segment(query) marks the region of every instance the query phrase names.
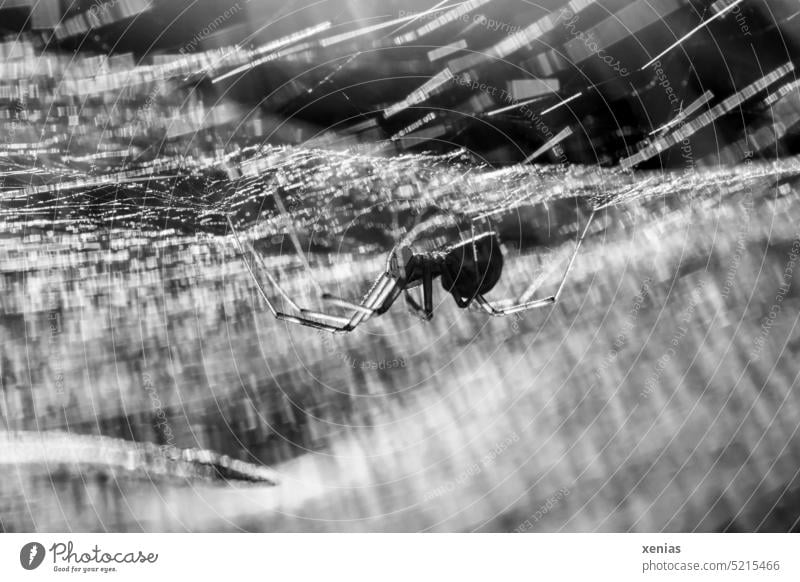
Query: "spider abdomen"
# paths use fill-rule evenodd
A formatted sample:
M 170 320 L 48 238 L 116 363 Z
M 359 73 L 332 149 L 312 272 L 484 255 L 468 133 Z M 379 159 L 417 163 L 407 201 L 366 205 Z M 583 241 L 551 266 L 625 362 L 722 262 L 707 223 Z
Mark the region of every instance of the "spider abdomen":
M 466 307 L 477 296 L 489 292 L 497 283 L 501 276 L 504 262 L 499 239 L 495 233 L 489 233 L 465 242 L 449 250 L 444 258 L 441 276 L 443 288 L 452 294 L 461 307 Z

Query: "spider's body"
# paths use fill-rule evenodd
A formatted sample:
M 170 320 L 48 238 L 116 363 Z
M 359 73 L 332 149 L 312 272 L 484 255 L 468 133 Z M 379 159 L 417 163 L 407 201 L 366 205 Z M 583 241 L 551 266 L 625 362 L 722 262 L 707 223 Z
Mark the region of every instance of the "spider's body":
M 503 266 L 503 257 L 497 233 L 489 232 L 431 252 L 415 253 L 408 246 L 392 252 L 389 263 L 389 273 L 398 280 L 397 294 L 422 285 L 424 308 L 420 308 L 418 304 L 407 294 L 407 301 L 417 311 L 423 313 L 426 320 L 433 316 L 432 297 L 432 281 L 440 276 L 443 289 L 451 294 L 460 308 L 467 308 L 475 298 L 490 291 L 500 279 Z M 396 297 L 389 296 L 387 309 Z
M 493 289 L 501 278 L 504 262 L 499 236 L 494 232 L 488 232 L 430 251 L 416 252 L 408 244 L 397 247 L 390 253 L 385 270 L 377 279 L 360 303 L 355 303 L 324 293 L 323 298 L 333 305 L 353 311 L 349 318 L 300 308 L 282 289 L 267 270 L 265 275 L 287 303 L 298 314 L 294 315 L 278 311 L 260 284 L 249 264 L 245 261 L 264 300 L 275 317 L 282 320 L 328 331 L 346 333 L 373 316 L 387 312 L 401 294 L 405 294 L 407 304 L 425 321 L 433 317 L 433 282 L 438 276 L 445 291 L 451 294 L 459 307 L 466 308 L 474 303 L 490 316 L 504 316 L 526 310 L 553 304 L 557 301 L 573 263 L 593 217 L 592 213 L 576 245 L 555 295 L 543 299 L 527 300 L 530 288 L 518 300 L 508 307 L 499 307 L 486 300 L 484 295 Z M 422 306 L 409 291 L 422 286 Z M 230 226 L 243 250 L 242 244 L 230 220 Z

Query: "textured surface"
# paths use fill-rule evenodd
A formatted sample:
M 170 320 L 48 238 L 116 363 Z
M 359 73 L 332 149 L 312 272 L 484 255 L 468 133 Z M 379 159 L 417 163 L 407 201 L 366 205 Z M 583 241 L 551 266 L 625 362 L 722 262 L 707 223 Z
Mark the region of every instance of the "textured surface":
M 4 529 L 291 530 L 709 530 L 727 527 L 789 530 L 797 516 L 783 490 L 794 485 L 798 466 L 796 329 L 798 297 L 790 258 L 797 234 L 794 159 L 776 165 L 753 165 L 716 173 L 618 175 L 576 170 L 555 180 L 521 168 L 504 170 L 507 181 L 524 184 L 542 202 L 513 211 L 503 220 L 510 259 L 498 297 L 521 291 L 538 273 L 547 272 L 542 293 L 555 280 L 551 268 L 566 256 L 586 202 L 564 204 L 565 188 L 621 201 L 600 213 L 561 304 L 500 321 L 458 309 L 441 293 L 435 320 L 426 326 L 398 307 L 349 336 L 333 337 L 275 322 L 259 300 L 228 235 L 141 232 L 142 241 L 119 234 L 37 236 L 8 234 L 3 240 L 2 371 L 5 421 L 11 429 L 55 429 L 215 450 L 244 460 L 266 462 L 281 475 L 278 488 L 215 486 L 87 477 L 65 471 L 55 480 L 20 466 L 2 486 Z M 326 288 L 338 286 L 343 295 L 357 297 L 383 262 L 379 239 L 364 254 L 310 255 L 313 275 Z M 511 225 L 516 219 L 523 233 L 558 205 L 559 219 L 540 256 L 519 256 Z M 315 303 L 288 241 L 281 252 L 265 246 L 267 260 L 299 298 Z M 459 182 L 439 180 L 433 172 L 427 203 L 456 204 Z M 472 199 L 490 201 L 497 175 Z M 341 215 L 357 215 L 353 200 L 346 200 Z M 261 227 L 243 225 L 244 235 L 259 236 Z M 347 240 L 347 231 L 334 225 L 332 237 Z M 293 212 L 304 215 L 302 197 Z M 780 294 L 779 313 L 769 315 Z

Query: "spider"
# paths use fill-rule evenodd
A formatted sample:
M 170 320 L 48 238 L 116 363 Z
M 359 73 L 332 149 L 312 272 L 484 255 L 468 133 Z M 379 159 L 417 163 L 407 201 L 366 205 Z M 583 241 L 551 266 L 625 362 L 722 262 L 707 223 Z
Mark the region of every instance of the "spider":
M 558 301 L 579 250 L 595 214 L 593 210 L 577 242 L 555 293 L 543 299 L 525 300 L 527 292 L 512 304 L 505 307 L 509 300 L 494 305 L 483 296 L 493 289 L 501 278 L 504 261 L 497 232 L 491 231 L 477 234 L 453 244 L 446 245 L 429 252 L 416 252 L 406 245 L 398 245 L 390 252 L 384 272 L 379 275 L 359 304 L 325 293 L 322 298 L 332 305 L 353 311 L 352 316 L 346 317 L 305 309 L 293 301 L 270 273 L 261 256 L 247 243 L 251 253 L 257 256 L 270 283 L 296 314 L 279 311 L 264 289 L 247 260 L 242 260 L 273 316 L 280 320 L 334 333 L 348 333 L 372 317 L 381 315 L 388 311 L 401 294 L 405 294 L 406 303 L 422 319 L 427 321 L 433 318 L 433 282 L 438 276 L 445 291 L 451 294 L 460 309 L 475 306 L 490 316 L 501 317 L 554 304 Z M 245 247 L 228 216 L 229 226 L 244 256 Z M 411 295 L 410 290 L 422 286 L 422 305 Z

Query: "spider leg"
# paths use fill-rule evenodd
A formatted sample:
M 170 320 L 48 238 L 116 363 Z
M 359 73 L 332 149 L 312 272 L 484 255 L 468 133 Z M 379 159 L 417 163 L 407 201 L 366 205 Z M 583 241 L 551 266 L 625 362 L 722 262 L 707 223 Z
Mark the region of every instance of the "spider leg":
M 591 223 L 595 215 L 596 210 L 593 210 L 576 244 L 555 294 L 546 298 L 527 300 L 518 299 L 516 303 L 506 307 L 500 307 L 491 303 L 481 295 L 477 295 L 475 299 L 478 306 L 485 312 L 494 317 L 502 317 L 528 310 L 555 304 L 558 300 L 564 288 L 570 272 L 573 266 L 579 250 L 585 238 Z M 521 296 L 524 298 L 528 291 Z
M 329 303 L 338 307 L 358 311 L 364 313 L 369 318 L 374 312 L 374 311 L 359 304 L 343 299 L 339 298 L 327 293 L 323 294 L 323 299 Z
M 422 293 L 421 306 L 419 300 L 414 297 L 409 289 L 404 288 L 406 302 L 416 316 L 425 321 L 430 321 L 433 316 L 433 270 L 430 263 L 426 262 L 421 265 Z
M 556 303 L 557 299 L 554 295 L 547 298 L 535 300 L 517 304 L 504 308 L 497 308 L 481 295 L 476 295 L 476 304 L 488 314 L 495 317 L 503 317 L 531 309 L 548 306 Z
M 404 292 L 406 302 L 415 316 L 423 320 L 425 319 L 423 308 L 420 303 L 412 294 L 410 290 L 406 289 Z
M 383 303 L 381 307 L 375 310 L 375 315 L 381 315 L 387 312 L 398 298 L 403 291 L 404 290 L 399 281 L 395 286 L 391 292 L 386 298 Z
M 386 271 L 380 274 L 360 304 L 356 304 L 342 300 L 326 297 L 328 299 L 341 306 L 352 309 L 355 313 L 349 317 L 345 317 L 309 310 L 299 306 L 282 288 L 271 274 L 262 258 L 248 242 L 249 252 L 257 257 L 269 282 L 294 311 L 299 313 L 295 315 L 280 311 L 269 297 L 245 256 L 247 252 L 229 217 L 228 222 L 242 254 L 243 261 L 260 294 L 271 312 L 276 319 L 285 321 L 335 333 L 347 333 L 374 314 L 387 302 L 387 298 L 394 295 L 395 299 L 399 292 L 394 294 L 399 282 Z
M 427 321 L 431 320 L 433 316 L 433 290 L 432 286 L 433 278 L 432 270 L 430 264 L 426 262 L 423 268 L 423 290 L 424 312 L 424 319 Z
M 371 294 L 384 292 L 380 287 L 381 277 L 378 278 L 368 292 L 364 301 L 360 304 L 355 303 L 332 295 L 328 293 L 323 294 L 323 299 L 330 303 L 346 309 L 350 309 L 361 313 L 365 315 L 364 321 L 375 315 L 381 315 L 387 312 L 405 289 L 405 280 L 387 272 L 383 274 L 394 280 L 394 286 L 375 303 L 375 307 L 369 307 L 365 306 L 368 301 Z

